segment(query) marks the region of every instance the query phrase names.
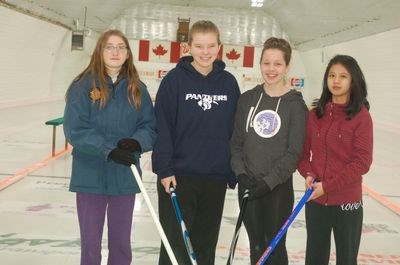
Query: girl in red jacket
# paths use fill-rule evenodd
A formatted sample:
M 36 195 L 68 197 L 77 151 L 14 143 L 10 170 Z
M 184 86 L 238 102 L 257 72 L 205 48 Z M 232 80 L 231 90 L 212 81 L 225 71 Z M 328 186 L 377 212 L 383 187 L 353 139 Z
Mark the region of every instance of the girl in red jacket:
M 298 166 L 299 173 L 305 178 L 306 188 L 313 187 L 314 191 L 311 196 L 305 210 L 306 217 L 307 233 L 306 265 L 323 265 L 329 263 L 330 252 L 331 232 L 333 231 L 336 249 L 336 264 L 349 265 L 356 265 L 359 246 L 361 237 L 363 216 L 362 193 L 362 176 L 367 173 L 372 162 L 373 132 L 367 97 L 366 83 L 362 72 L 356 60 L 350 56 L 344 55 L 337 55 L 329 62 L 324 76 L 322 93 L 316 108 L 310 111 L 307 124 L 307 134 L 302 156 Z

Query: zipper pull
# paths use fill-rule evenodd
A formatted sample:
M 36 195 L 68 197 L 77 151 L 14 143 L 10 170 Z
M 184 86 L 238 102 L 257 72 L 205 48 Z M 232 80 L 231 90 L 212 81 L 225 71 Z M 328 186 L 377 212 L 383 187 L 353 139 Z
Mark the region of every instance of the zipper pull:
M 115 99 L 115 91 L 116 89 L 114 83 L 112 85 L 112 98 Z

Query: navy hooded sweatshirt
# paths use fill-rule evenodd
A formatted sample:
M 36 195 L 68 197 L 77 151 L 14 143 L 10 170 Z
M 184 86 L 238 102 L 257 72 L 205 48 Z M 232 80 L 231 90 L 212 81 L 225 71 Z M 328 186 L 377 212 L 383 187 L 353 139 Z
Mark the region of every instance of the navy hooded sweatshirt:
M 230 165 L 230 151 L 229 142 L 232 134 L 236 105 L 240 92 L 236 79 L 233 75 L 224 70 L 225 64 L 221 61 L 216 60 L 213 64 L 213 69 L 207 76 L 203 76 L 190 63 L 194 60 L 190 55 L 180 59 L 179 63 L 163 78 L 156 96 L 155 110 L 158 134 L 152 155 L 153 171 L 161 178 L 173 176 L 188 176 L 196 178 L 220 180 L 229 182 L 232 187 L 236 181 Z

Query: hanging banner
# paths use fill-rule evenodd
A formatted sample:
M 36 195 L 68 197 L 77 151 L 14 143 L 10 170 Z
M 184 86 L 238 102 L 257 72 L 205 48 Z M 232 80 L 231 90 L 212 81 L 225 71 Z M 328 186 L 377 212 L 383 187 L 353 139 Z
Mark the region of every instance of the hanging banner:
M 223 60 L 225 62 L 226 66 L 233 67 L 248 67 L 252 68 L 253 67 L 254 59 L 254 47 L 248 46 L 225 45 L 222 45 L 222 46 L 219 53 L 219 59 Z
M 139 40 L 139 61 L 157 62 L 172 63 L 178 63 L 180 56 L 180 43 L 176 42 L 163 41 L 151 40 L 153 41 L 145 40 Z
M 181 57 L 190 55 L 190 49 L 188 43 L 171 42 L 167 41 L 149 40 L 139 40 L 138 49 L 138 60 L 144 62 L 148 62 L 177 63 Z M 255 48 L 250 46 L 222 45 L 218 55 L 218 59 L 223 60 L 228 67 L 247 67 L 252 68 L 254 63 L 254 52 Z

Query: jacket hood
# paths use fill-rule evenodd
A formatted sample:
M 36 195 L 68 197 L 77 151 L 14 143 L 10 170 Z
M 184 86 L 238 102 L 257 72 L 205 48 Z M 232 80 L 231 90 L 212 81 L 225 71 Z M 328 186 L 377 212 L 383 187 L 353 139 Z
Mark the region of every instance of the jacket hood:
M 179 61 L 177 65 L 177 67 L 189 72 L 192 74 L 197 75 L 204 76 L 196 70 L 191 63 L 193 62 L 193 57 L 191 56 L 183 56 Z M 224 62 L 219 60 L 215 60 L 213 63 L 213 66 L 212 71 L 206 76 L 210 76 L 220 72 L 224 70 L 225 68 L 225 64 Z
M 296 90 L 292 89 L 290 91 L 283 95 L 277 98 L 281 98 L 281 100 L 290 101 L 304 101 L 303 98 L 302 93 Z M 263 95 L 268 97 L 270 96 L 266 94 L 263 88 L 263 84 L 261 84 L 252 89 L 255 96 L 260 96 L 260 94 L 265 94 Z
M 280 104 L 283 102 L 287 102 L 288 103 L 297 101 L 302 104 L 307 112 L 307 109 L 302 96 L 301 92 L 297 91 L 293 89 L 290 90 L 286 93 L 278 97 L 272 97 L 265 93 L 262 83 L 251 90 L 246 92 L 245 93 L 249 96 L 250 104 L 255 104 L 255 109 L 253 110 L 253 114 L 249 117 L 251 121 L 256 112 L 258 108 L 260 103 L 263 98 L 269 100 L 278 99 L 277 103 L 275 107 L 275 112 L 278 112 Z

